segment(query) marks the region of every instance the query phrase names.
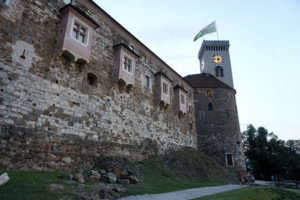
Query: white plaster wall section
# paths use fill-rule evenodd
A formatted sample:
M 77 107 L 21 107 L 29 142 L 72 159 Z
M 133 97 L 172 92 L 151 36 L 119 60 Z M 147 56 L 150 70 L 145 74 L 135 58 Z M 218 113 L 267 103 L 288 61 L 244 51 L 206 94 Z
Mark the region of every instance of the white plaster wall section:
M 18 40 L 15 45 L 12 45 L 12 50 L 13 50 L 12 54 L 12 58 L 13 62 L 20 64 L 24 68 L 28 71 L 32 64 L 33 63 L 43 60 L 39 56 L 35 54 L 35 50 L 33 46 L 32 45 L 20 40 Z M 22 59 L 21 56 L 24 56 L 25 58 L 26 59 Z

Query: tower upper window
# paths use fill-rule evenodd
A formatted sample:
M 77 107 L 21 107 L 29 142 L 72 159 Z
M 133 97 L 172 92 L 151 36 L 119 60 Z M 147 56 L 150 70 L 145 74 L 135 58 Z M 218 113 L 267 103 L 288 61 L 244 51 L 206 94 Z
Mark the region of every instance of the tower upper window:
M 206 93 L 207 97 L 212 97 L 212 93 L 211 90 L 207 90 Z
M 224 75 L 223 68 L 219 66 L 218 65 L 215 69 L 215 76 L 218 77 L 224 77 Z

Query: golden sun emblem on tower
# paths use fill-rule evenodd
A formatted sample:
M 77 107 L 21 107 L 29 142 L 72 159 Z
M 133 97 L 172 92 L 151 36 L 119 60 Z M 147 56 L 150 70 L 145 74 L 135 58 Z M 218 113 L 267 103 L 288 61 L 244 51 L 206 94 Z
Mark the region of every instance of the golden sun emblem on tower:
M 222 61 L 222 57 L 217 55 L 218 56 L 214 56 L 213 59 L 214 63 L 221 63 Z

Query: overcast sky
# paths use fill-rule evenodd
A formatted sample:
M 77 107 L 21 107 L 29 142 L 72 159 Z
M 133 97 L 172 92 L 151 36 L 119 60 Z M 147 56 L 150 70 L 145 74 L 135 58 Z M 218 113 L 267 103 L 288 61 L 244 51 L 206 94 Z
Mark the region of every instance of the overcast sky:
M 254 0 L 248 1 L 242 0 L 127 0 L 96 0 L 99 6 L 107 12 L 180 74 L 184 76 L 201 72 L 197 55 L 203 39 L 193 42 L 193 38 L 203 27 L 216 20 L 220 40 L 229 40 L 231 45 L 230 51 L 234 83 L 237 94 L 237 100 L 240 122 L 242 131 L 246 129 L 247 124 L 252 124 L 257 127 L 263 126 L 283 139 L 300 139 L 300 133 L 299 129 L 300 123 L 300 0 Z M 214 40 L 218 38 L 215 33 L 203 37 L 207 40 Z

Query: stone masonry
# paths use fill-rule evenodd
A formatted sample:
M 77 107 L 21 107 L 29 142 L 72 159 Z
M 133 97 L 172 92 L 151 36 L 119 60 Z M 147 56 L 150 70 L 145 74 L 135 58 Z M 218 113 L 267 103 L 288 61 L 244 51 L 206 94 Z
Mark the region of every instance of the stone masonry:
M 0 141 L 0 170 L 8 170 L 21 169 L 78 171 L 92 166 L 95 159 L 100 155 L 113 156 L 124 156 L 137 161 L 152 156 L 163 155 L 172 151 L 185 148 L 198 149 L 198 138 L 209 137 L 218 133 L 209 129 L 200 132 L 205 135 L 198 137 L 198 127 L 204 125 L 202 130 L 206 129 L 206 124 L 196 122 L 194 100 L 203 96 L 194 97 L 196 89 L 123 27 L 92 1 L 88 0 L 72 0 L 73 7 L 80 9 L 80 14 L 100 26 L 94 29 L 89 61 L 85 63 L 74 62 L 64 55 L 57 45 L 61 26 L 61 20 L 60 9 L 67 5 L 62 0 L 10 0 L 8 6 L 0 4 Z M 119 44 L 131 47 L 131 51 L 136 55 L 134 82 L 130 90 L 121 87 L 120 82 L 114 76 L 114 46 Z M 155 76 L 156 72 L 161 72 L 170 79 L 171 85 L 169 89 L 170 105 L 162 107 L 160 102 L 155 98 L 160 86 L 156 85 Z M 187 92 L 185 102 L 187 112 L 179 115 L 177 107 L 179 101 L 172 88 L 179 84 Z M 145 74 L 150 77 L 151 88 L 145 87 Z M 217 95 L 224 99 L 235 97 L 230 97 L 222 92 Z M 232 122 L 238 125 L 237 115 L 233 115 Z M 89 74 L 93 74 L 96 78 L 90 83 Z M 239 134 L 237 128 L 233 134 Z M 225 153 L 222 149 L 219 153 Z

